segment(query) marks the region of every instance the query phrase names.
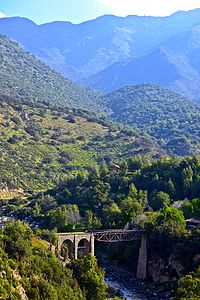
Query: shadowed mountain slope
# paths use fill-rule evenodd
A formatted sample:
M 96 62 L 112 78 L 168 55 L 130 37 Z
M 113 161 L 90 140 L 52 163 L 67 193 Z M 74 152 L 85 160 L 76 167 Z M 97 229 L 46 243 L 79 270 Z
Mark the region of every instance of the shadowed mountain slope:
M 147 55 L 118 62 L 112 65 L 106 69 L 86 79 L 81 81 L 81 83 L 104 93 L 111 92 L 126 85 L 133 85 L 148 82 L 161 85 L 169 88 L 192 99 L 196 102 L 200 102 L 200 74 L 196 67 L 195 62 L 198 64 L 197 60 L 194 61 L 193 67 L 188 58 L 183 54 L 178 54 L 166 48 L 159 48 Z M 194 60 L 194 54 L 192 59 Z
M 158 48 L 145 55 L 134 57 L 117 62 L 100 72 L 82 80 L 81 83 L 94 88 L 100 91 L 107 92 L 113 91 L 125 85 L 136 84 L 147 82 L 158 84 L 169 88 L 198 103 L 200 103 L 200 24 L 199 21 L 189 28 L 172 36 L 161 43 Z

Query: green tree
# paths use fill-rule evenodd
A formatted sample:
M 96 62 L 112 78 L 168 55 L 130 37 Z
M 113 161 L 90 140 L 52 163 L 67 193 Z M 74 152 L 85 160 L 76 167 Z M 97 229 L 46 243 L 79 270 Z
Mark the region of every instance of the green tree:
M 31 245 L 32 231 L 28 225 L 24 224 L 19 221 L 15 222 L 9 222 L 6 226 L 4 230 L 4 234 L 3 241 L 5 249 L 5 250 L 11 258 L 15 258 L 19 260 L 23 260 L 25 258 L 29 257 L 29 256 L 31 252 Z
M 113 203 L 105 208 L 103 212 L 103 216 L 104 224 L 106 228 L 116 228 L 120 226 L 121 220 L 121 210 L 117 204 L 113 202 Z
M 100 170 L 100 175 L 103 181 L 108 181 L 109 179 L 109 170 L 105 161 L 103 159 L 101 166 L 100 165 L 100 169 L 99 172 Z
M 53 229 L 57 228 L 59 230 L 64 230 L 69 223 L 68 222 L 68 213 L 67 209 L 65 205 L 61 205 L 63 206 L 57 208 L 53 210 L 51 210 L 47 213 L 45 222 L 47 225 L 49 229 Z
M 87 210 L 86 212 L 85 210 L 85 214 L 83 222 L 85 228 L 89 230 L 95 230 L 101 227 L 101 223 L 99 219 L 95 216 L 91 210 Z
M 151 197 L 150 201 L 150 205 L 154 210 L 158 210 L 162 209 L 162 208 L 170 205 L 170 198 L 168 194 L 164 192 L 160 191 L 161 192 L 156 193 Z
M 182 210 L 186 218 L 189 218 L 194 217 L 199 219 L 200 217 L 200 198 L 196 199 L 194 199 L 191 201 L 183 205 Z
M 166 233 L 169 235 L 175 236 L 179 236 L 183 234 L 185 231 L 186 223 L 182 212 L 177 209 L 178 208 L 172 207 L 164 207 L 163 209 L 156 217 L 154 227 L 155 225 L 155 230 L 157 230 L 162 233 Z
M 104 277 L 105 273 L 103 269 L 97 265 L 97 260 L 94 256 L 90 255 L 88 255 L 83 258 L 83 259 L 73 262 L 71 266 L 73 270 L 73 274 L 74 274 L 82 290 L 85 294 L 87 300 L 105 300 L 106 298 L 106 286 L 104 283 Z
M 184 168 L 182 172 L 183 187 L 185 195 L 185 196 L 189 196 L 190 188 L 192 184 L 193 180 L 193 171 L 191 167 L 192 166 L 187 166 L 189 167 Z
M 102 181 L 98 179 L 96 179 L 92 181 L 90 186 L 85 196 L 87 196 L 88 197 L 87 202 L 88 208 L 98 212 L 106 203 L 108 200 L 109 193 L 110 191 L 110 187 L 109 183 L 105 183 Z
M 129 193 L 127 197 L 123 200 L 120 206 L 122 214 L 123 219 L 125 224 L 128 222 L 134 222 L 137 216 L 141 214 L 143 211 L 147 201 L 147 193 L 148 192 L 140 190 L 138 192 L 136 188 L 132 183 L 129 188 Z
M 178 300 L 179 299 L 200 299 L 200 267 L 199 267 L 196 272 L 193 272 L 187 275 L 180 280 L 179 286 L 176 293 L 177 297 L 176 299 Z

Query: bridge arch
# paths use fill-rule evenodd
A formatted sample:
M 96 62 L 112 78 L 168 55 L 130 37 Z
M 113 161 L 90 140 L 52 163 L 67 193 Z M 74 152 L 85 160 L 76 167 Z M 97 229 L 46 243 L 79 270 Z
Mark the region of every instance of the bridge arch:
M 81 256 L 85 256 L 89 254 L 90 252 L 90 239 L 86 238 L 83 238 L 79 240 L 78 243 L 78 254 L 77 252 L 78 257 Z
M 74 244 L 72 240 L 70 239 L 65 239 L 62 243 L 60 247 L 60 256 L 66 261 L 74 258 Z
M 94 237 L 93 233 L 86 233 L 82 232 L 84 233 L 64 233 L 58 234 L 57 250 L 57 254 L 62 257 L 62 253 L 63 243 L 65 243 L 65 240 L 68 245 L 69 254 L 68 256 L 73 258 L 76 259 L 78 258 L 78 253 L 82 251 L 82 255 L 86 255 L 90 253 L 94 255 Z

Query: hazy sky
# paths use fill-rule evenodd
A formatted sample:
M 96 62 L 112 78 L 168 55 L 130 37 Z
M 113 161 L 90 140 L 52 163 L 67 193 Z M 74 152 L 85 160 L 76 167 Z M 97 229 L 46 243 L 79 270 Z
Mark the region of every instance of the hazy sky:
M 104 14 L 113 14 L 119 16 L 134 15 L 143 15 L 164 16 L 169 15 L 179 10 L 189 10 L 197 8 L 200 8 L 200 0 L 0 0 L 0 17 L 7 16 L 20 16 L 29 18 L 38 23 L 43 23 L 58 20 L 70 21 L 74 23 L 79 23 L 86 20 L 93 19 Z

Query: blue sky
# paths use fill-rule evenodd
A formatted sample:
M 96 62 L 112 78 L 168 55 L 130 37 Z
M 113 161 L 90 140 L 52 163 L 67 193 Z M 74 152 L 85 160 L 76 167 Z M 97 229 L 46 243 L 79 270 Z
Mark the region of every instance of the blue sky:
M 200 8 L 200 0 L 0 0 L 0 17 L 7 16 L 17 16 L 26 17 L 34 21 L 38 24 L 59 20 L 71 21 L 73 23 L 79 23 L 87 20 L 92 19 L 104 14 L 112 14 L 120 16 L 125 16 L 130 14 L 162 16 L 169 15 L 179 10 L 189 10 L 197 8 Z

